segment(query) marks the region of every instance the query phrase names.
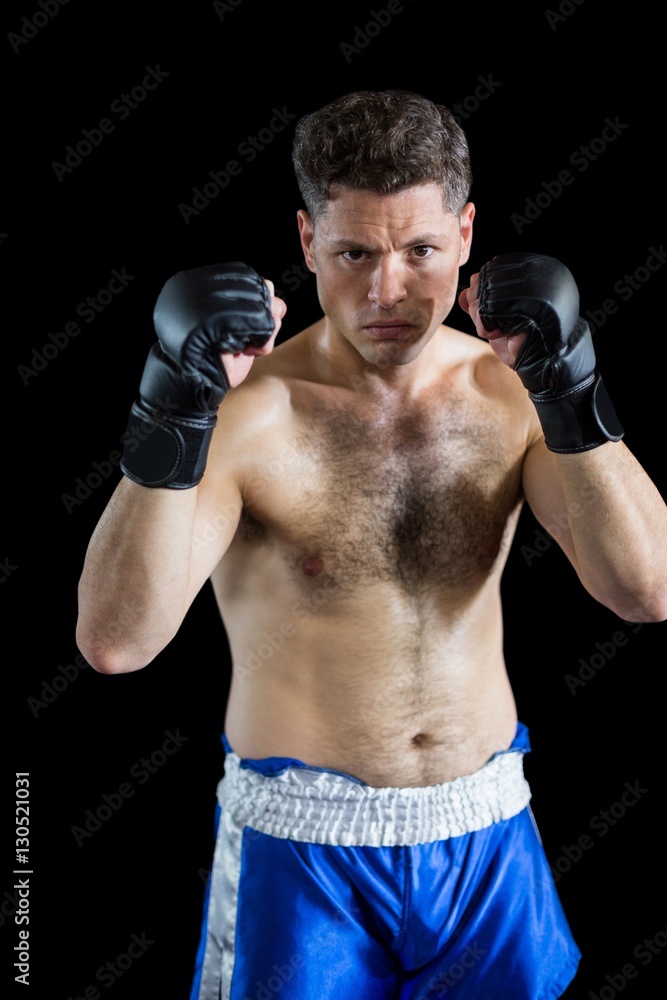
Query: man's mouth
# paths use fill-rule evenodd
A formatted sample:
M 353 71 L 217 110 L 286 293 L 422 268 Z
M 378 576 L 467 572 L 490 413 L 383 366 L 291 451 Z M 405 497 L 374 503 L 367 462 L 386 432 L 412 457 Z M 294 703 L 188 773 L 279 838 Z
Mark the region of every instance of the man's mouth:
M 409 336 L 413 332 L 414 328 L 413 324 L 402 320 L 379 320 L 364 325 L 363 329 L 376 339 L 402 339 Z

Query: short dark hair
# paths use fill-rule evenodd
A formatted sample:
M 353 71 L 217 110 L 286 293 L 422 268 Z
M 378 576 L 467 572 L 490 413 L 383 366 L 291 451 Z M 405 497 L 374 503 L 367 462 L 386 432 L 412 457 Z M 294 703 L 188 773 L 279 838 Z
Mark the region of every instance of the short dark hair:
M 466 136 L 450 111 L 419 94 L 404 90 L 356 91 L 337 98 L 320 109 L 305 115 L 296 124 L 292 157 L 298 186 L 306 208 L 313 219 L 324 211 L 329 200 L 331 185 L 336 183 L 383 194 L 393 193 L 417 184 L 432 182 L 441 184 L 446 209 L 459 217 L 468 198 L 472 182 L 469 150 Z

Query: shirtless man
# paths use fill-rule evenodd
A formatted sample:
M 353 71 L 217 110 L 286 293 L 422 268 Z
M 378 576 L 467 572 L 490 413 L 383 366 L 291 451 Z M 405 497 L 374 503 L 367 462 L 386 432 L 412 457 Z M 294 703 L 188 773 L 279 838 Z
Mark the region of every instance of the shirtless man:
M 217 838 L 191 1000 L 249 1000 L 279 993 L 291 1000 L 425 1000 L 446 995 L 463 1000 L 544 1000 L 563 994 L 581 958 L 562 910 L 531 812 L 522 761 L 530 740 L 517 712 L 504 660 L 500 580 L 523 502 L 556 538 L 589 594 L 628 622 L 667 619 L 667 510 L 661 495 L 622 440 L 623 432 L 596 367 L 590 332 L 578 315 L 578 291 L 569 270 L 549 256 L 501 255 L 486 264 L 458 298 L 478 337 L 443 324 L 457 301 L 459 269 L 469 258 L 475 211 L 466 138 L 448 111 L 413 93 L 349 94 L 297 123 L 293 159 L 304 205 L 296 215 L 306 264 L 316 276 L 322 318 L 275 348 L 286 306 L 250 266 L 236 262 L 180 271 L 165 284 L 154 309 L 158 342 L 150 353 L 125 438 L 124 475 L 92 537 L 80 581 L 77 641 L 86 659 L 101 673 L 134 672 L 152 661 L 172 640 L 200 589 L 211 580 L 234 661 L 223 738 L 226 756 L 216 815 Z

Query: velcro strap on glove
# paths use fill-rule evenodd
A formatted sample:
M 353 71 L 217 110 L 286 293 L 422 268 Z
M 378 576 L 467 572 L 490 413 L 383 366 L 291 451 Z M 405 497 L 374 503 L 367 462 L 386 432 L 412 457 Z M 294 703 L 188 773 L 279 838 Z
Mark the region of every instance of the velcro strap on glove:
M 590 450 L 610 441 L 620 441 L 624 433 L 605 385 L 599 373 L 595 371 L 588 379 L 578 385 L 560 392 L 528 393 L 535 406 L 543 429 L 546 445 L 551 451 L 559 453 L 576 453 Z
M 201 480 L 205 470 L 209 445 L 218 418 L 213 414 L 196 418 L 171 415 L 166 419 L 159 412 L 150 410 L 138 401 L 131 406 L 126 432 L 123 439 L 124 447 L 121 465 L 123 473 L 138 484 L 149 487 L 167 486 L 172 489 L 186 489 L 197 485 Z

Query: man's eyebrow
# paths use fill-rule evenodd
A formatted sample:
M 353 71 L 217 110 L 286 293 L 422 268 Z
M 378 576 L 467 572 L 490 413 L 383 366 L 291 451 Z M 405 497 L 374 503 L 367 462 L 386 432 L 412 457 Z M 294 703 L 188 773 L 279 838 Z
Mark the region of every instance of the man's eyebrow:
M 354 239 L 348 239 L 343 236 L 335 235 L 326 239 L 333 249 L 371 251 L 377 249 L 377 246 L 369 243 L 365 243 Z M 427 232 L 410 239 L 399 245 L 399 249 L 406 249 L 415 246 L 441 244 L 450 238 L 443 233 Z
M 347 239 L 341 236 L 336 236 L 327 240 L 332 250 L 340 251 L 344 250 L 349 251 L 362 251 L 371 252 L 378 248 L 370 243 L 365 243 L 352 239 Z
M 412 246 L 440 244 L 450 239 L 452 237 L 442 232 L 427 232 L 422 234 L 421 234 L 402 245 L 404 249 Z

